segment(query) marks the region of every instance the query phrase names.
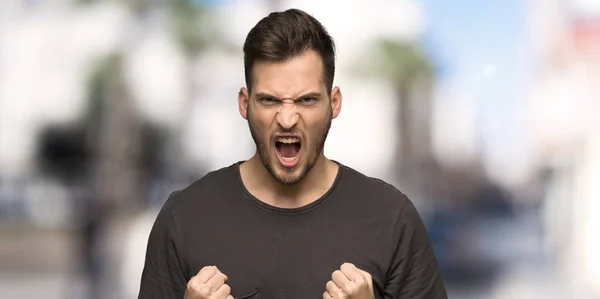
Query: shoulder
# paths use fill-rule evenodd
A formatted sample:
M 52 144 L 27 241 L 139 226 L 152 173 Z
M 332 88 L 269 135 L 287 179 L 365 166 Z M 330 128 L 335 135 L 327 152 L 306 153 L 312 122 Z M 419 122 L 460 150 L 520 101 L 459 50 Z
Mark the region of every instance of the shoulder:
M 343 187 L 359 194 L 368 196 L 381 201 L 403 202 L 409 199 L 406 195 L 393 185 L 379 178 L 368 176 L 346 165 L 340 165 L 343 169 L 343 174 L 345 183 Z
M 204 205 L 212 205 L 214 200 L 224 198 L 227 193 L 237 189 L 237 163 L 210 172 L 183 189 L 171 192 L 166 202 L 172 210 L 185 210 Z
M 352 204 L 356 208 L 360 209 L 366 215 L 377 218 L 378 221 L 389 224 L 394 232 L 394 237 L 398 242 L 399 235 L 403 235 L 409 231 L 413 232 L 418 231 L 419 238 L 426 236 L 426 231 L 420 214 L 411 200 L 407 195 L 391 184 L 379 178 L 368 176 L 347 166 L 342 166 L 344 169 L 344 185 L 341 189 L 345 198 L 344 202 Z
M 382 210 L 391 212 L 398 213 L 407 206 L 412 206 L 411 200 L 401 191 L 398 188 L 382 179 L 366 175 L 348 166 L 339 164 L 343 169 L 344 180 L 343 188 L 346 193 L 355 195 L 354 197 L 363 202 L 367 202 L 372 206 L 378 207 Z

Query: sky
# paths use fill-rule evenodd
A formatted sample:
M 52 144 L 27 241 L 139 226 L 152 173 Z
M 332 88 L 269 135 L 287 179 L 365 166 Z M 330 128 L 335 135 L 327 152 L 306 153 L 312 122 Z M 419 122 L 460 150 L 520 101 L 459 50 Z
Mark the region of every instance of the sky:
M 427 22 L 422 42 L 426 50 L 433 59 L 439 70 L 439 83 L 451 85 L 473 99 L 476 111 L 477 147 L 497 163 L 511 162 L 524 156 L 527 150 L 526 110 L 524 110 L 526 99 L 528 71 L 528 49 L 525 22 L 525 7 L 521 0 L 486 1 L 460 0 L 447 1 L 443 0 L 421 0 Z

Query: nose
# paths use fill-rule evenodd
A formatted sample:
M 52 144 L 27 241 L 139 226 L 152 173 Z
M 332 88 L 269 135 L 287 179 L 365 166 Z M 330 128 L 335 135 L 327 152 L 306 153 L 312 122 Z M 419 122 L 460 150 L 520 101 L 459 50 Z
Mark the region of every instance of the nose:
M 290 129 L 294 127 L 298 123 L 299 119 L 299 114 L 295 102 L 292 100 L 286 99 L 282 101 L 280 107 L 279 105 L 279 110 L 277 114 L 277 121 L 283 129 Z

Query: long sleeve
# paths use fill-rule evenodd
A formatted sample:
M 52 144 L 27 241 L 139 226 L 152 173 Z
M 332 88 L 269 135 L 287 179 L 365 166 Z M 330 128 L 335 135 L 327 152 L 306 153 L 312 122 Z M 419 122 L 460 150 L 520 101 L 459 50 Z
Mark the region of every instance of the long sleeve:
M 187 281 L 184 276 L 182 256 L 182 247 L 180 243 L 172 213 L 171 207 L 173 200 L 171 196 L 162 207 L 154 223 L 149 236 L 144 266 L 141 279 L 140 291 L 138 298 L 143 299 L 159 298 L 164 299 L 180 299 L 184 297 Z
M 428 235 L 422 220 L 414 206 L 408 198 L 404 197 L 401 210 L 395 230 L 395 251 L 393 259 L 387 275 L 387 279 L 384 288 L 384 298 L 388 299 L 446 299 L 447 295 Z

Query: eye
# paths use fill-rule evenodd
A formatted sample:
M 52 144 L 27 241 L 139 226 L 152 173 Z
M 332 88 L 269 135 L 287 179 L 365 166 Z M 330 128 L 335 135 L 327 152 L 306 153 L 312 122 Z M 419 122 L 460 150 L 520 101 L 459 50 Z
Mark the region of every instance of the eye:
M 303 105 L 308 106 L 315 104 L 318 100 L 317 98 L 313 97 L 304 97 L 299 100 L 299 104 Z
M 280 100 L 270 97 L 263 97 L 259 98 L 260 103 L 262 103 L 264 105 L 273 105 L 278 103 L 279 101 Z

